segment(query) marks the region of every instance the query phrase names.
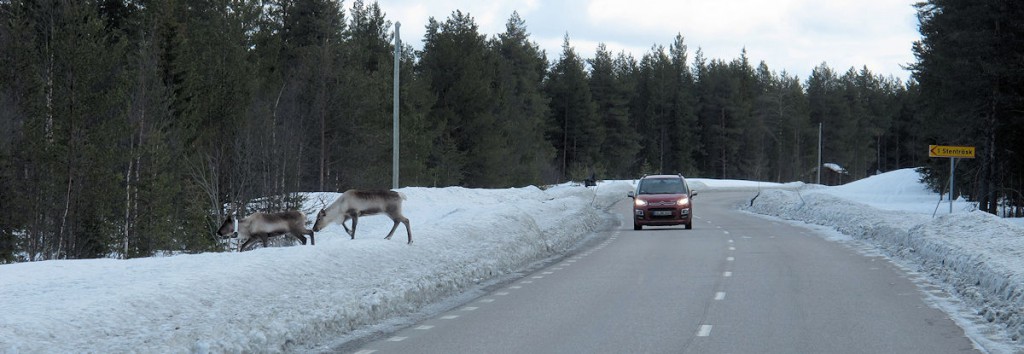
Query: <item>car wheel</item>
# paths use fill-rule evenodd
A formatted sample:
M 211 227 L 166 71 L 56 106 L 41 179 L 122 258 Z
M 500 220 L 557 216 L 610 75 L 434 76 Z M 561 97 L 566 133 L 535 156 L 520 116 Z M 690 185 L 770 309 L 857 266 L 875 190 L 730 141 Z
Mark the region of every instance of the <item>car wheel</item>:
M 689 230 L 693 228 L 692 222 L 690 223 L 685 224 L 685 229 Z
M 634 223 L 633 228 L 635 230 L 642 230 L 642 225 L 641 225 Z

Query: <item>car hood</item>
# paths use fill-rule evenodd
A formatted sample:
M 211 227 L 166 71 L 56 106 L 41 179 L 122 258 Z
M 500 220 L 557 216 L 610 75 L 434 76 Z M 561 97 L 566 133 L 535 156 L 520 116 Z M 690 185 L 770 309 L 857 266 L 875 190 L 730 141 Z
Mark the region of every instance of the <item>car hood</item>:
M 642 194 L 644 195 L 639 195 L 635 198 L 648 202 L 650 204 L 662 202 L 670 202 L 674 204 L 677 200 L 689 196 L 686 194 Z

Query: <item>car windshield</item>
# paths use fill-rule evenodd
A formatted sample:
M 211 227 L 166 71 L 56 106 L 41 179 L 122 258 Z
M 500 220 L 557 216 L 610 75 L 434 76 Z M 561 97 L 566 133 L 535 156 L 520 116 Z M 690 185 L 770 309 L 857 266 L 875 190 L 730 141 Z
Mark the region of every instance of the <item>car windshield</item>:
M 666 178 L 664 179 L 645 179 L 640 182 L 638 194 L 683 194 L 687 193 L 686 187 L 681 178 Z

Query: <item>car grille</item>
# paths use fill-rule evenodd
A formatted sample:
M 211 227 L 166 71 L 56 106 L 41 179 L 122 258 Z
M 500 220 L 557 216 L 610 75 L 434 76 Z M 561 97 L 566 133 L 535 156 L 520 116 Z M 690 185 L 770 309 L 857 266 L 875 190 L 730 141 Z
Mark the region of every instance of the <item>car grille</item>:
M 677 205 L 675 201 L 664 201 L 660 202 L 650 202 L 648 205 L 652 207 L 658 207 L 673 206 Z

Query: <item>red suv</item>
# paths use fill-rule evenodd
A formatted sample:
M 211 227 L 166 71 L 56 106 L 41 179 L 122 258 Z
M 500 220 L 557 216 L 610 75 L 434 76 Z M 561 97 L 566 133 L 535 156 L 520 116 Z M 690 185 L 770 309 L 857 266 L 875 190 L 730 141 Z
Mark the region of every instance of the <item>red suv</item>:
M 697 196 L 697 191 L 689 188 L 685 178 L 681 175 L 653 175 L 642 177 L 637 184 L 636 190 L 628 192 L 627 196 L 633 199 L 633 218 L 634 230 L 641 230 L 644 225 L 651 226 L 684 225 L 686 229 L 692 229 L 692 197 Z

